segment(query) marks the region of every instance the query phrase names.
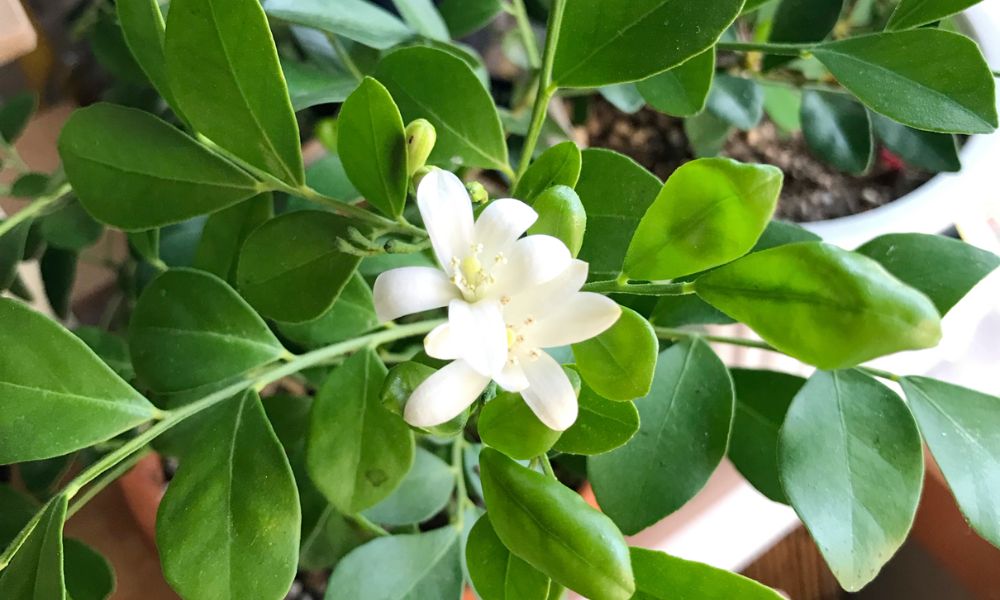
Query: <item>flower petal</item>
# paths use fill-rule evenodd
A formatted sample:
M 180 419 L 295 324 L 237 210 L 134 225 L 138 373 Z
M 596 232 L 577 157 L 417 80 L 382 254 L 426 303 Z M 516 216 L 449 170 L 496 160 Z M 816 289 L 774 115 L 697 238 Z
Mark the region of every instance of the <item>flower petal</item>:
M 571 264 L 573 259 L 566 245 L 555 237 L 544 235 L 533 235 L 519 240 L 513 244 L 507 257 L 507 264 L 498 266 L 494 271 L 495 281 L 487 290 L 490 297 L 499 298 L 506 296 L 511 297 L 525 289 L 550 281 L 564 272 Z
M 478 373 L 463 361 L 459 360 L 447 365 L 432 375 L 417 387 L 407 402 L 404 411 L 404 418 L 410 424 L 417 427 L 431 427 L 445 423 L 457 416 L 466 408 L 472 404 L 483 391 L 489 382 L 489 378 Z
M 547 353 L 542 352 L 533 360 L 522 361 L 521 365 L 529 382 L 529 387 L 521 392 L 525 401 L 539 419 L 548 427 L 556 431 L 566 431 L 575 421 L 578 414 L 578 403 L 576 394 L 567 376 L 560 365 Z
M 483 260 L 492 261 L 498 253 L 505 252 L 538 218 L 537 212 L 525 203 L 515 199 L 498 199 L 489 204 L 480 215 L 474 226 L 474 243 L 483 244 Z
M 557 277 L 545 283 L 524 290 L 517 295 L 511 297 L 511 302 L 504 307 L 504 314 L 508 324 L 520 323 L 529 317 L 539 319 L 547 315 L 552 311 L 560 310 L 561 304 L 578 292 L 586 282 L 589 268 L 587 263 L 579 260 L 573 260 L 565 270 Z
M 494 379 L 499 387 L 509 392 L 519 392 L 527 388 L 529 385 L 526 375 L 520 365 L 508 361 L 499 374 L 494 374 Z
M 450 323 L 445 323 L 435 328 L 425 337 L 424 344 L 425 351 L 430 356 L 442 360 L 452 360 L 460 358 L 462 352 L 461 339 L 454 334 Z
M 450 275 L 452 271 L 451 263 L 453 257 L 463 258 L 471 249 L 474 229 L 471 199 L 462 181 L 452 173 L 435 168 L 422 179 L 417 191 L 417 204 L 437 257 L 441 265 Z
M 449 305 L 449 321 L 451 332 L 461 356 L 475 370 L 485 376 L 491 376 L 501 371 L 507 360 L 508 349 L 507 330 L 503 317 L 500 303 L 494 300 L 485 300 L 471 304 L 461 300 L 453 300 Z
M 440 269 L 429 267 L 405 267 L 384 272 L 378 277 L 374 285 L 373 294 L 376 313 L 380 321 L 390 321 L 400 317 L 436 308 L 447 306 L 450 301 L 461 296 L 457 288 Z
M 545 314 L 544 318 L 539 318 L 529 327 L 524 328 L 525 343 L 530 347 L 551 348 L 577 343 L 594 337 L 607 330 L 617 321 L 621 314 L 621 308 L 616 302 L 600 294 L 585 292 L 581 292 L 572 295 L 568 300 L 559 302 L 558 308 Z

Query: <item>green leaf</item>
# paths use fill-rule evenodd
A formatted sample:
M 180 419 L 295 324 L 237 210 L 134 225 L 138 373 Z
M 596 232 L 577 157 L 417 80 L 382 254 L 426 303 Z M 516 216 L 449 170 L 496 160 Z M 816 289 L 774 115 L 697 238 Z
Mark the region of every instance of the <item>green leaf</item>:
M 560 437 L 560 432 L 552 430 L 545 426 L 532 411 L 519 393 L 501 392 L 484 406 L 479 415 L 478 430 L 483 442 L 492 447 L 517 460 L 529 460 L 547 452 Z
M 547 189 L 535 198 L 534 208 L 538 214 L 538 220 L 527 230 L 530 235 L 549 235 L 563 241 L 573 257 L 578 255 L 583 245 L 587 224 L 587 216 L 581 200 L 573 189 L 564 185 L 557 185 Z
M 453 37 L 457 39 L 465 36 L 485 26 L 504 10 L 501 0 L 441 0 L 438 7 Z
M 447 25 L 435 6 L 433 0 L 393 0 L 393 3 L 407 24 L 419 34 L 429 39 L 448 42 L 451 38 Z
M 358 199 L 362 196 L 353 185 L 345 172 L 340 157 L 334 154 L 328 154 L 309 166 L 307 170 L 307 184 L 320 193 L 345 202 L 350 202 Z M 308 208 L 315 209 L 316 204 L 307 204 Z
M 164 50 L 165 23 L 157 0 L 119 0 L 116 4 L 118 18 L 124 39 L 136 62 L 157 91 L 167 102 L 170 107 L 177 111 L 178 105 L 171 89 Z
M 579 414 L 575 423 L 560 436 L 553 448 L 559 452 L 584 455 L 594 455 L 609 452 L 627 443 L 639 429 L 640 419 L 636 408 L 631 402 L 615 402 L 602 397 L 584 384 L 579 395 Z
M 550 579 L 526 562 L 513 554 L 504 546 L 489 520 L 489 514 L 484 514 L 476 523 L 470 532 L 465 551 L 470 579 L 479 597 L 483 600 L 545 600 L 549 597 Z
M 334 507 L 346 514 L 353 514 L 376 505 L 391 494 L 402 482 L 414 462 L 414 437 L 402 418 L 386 409 L 380 402 L 380 390 L 387 371 L 372 350 L 364 350 L 354 355 L 334 371 L 320 389 L 313 406 L 308 440 L 307 461 L 310 476 Z
M 355 273 L 351 278 L 341 294 L 329 310 L 316 320 L 295 324 L 278 323 L 278 328 L 282 335 L 297 343 L 309 348 L 317 348 L 359 336 L 377 327 L 379 322 L 374 309 L 372 291 L 359 273 Z
M 20 198 L 32 198 L 43 195 L 50 186 L 50 178 L 46 173 L 30 172 L 16 177 L 10 188 L 10 196 Z
M 496 450 L 484 448 L 480 455 L 480 469 L 484 494 L 490 521 L 503 544 L 514 554 L 555 581 L 589 598 L 614 600 L 631 598 L 635 588 L 625 540 L 609 518 L 591 507 L 576 493 L 555 480 L 519 465 Z
M 751 250 L 764 231 L 775 209 L 783 182 L 783 174 L 779 169 L 765 165 L 750 165 L 723 158 L 706 158 L 687 163 L 674 171 L 638 225 L 625 259 L 624 270 L 631 279 L 654 280 L 671 279 L 721 265 L 741 257 Z
M 684 121 L 684 129 L 696 157 L 714 157 L 719 155 L 728 140 L 732 130 L 729 123 L 719 118 L 710 111 L 706 110 Z
M 947 314 L 971 289 L 1000 265 L 1000 257 L 959 240 L 937 235 L 923 234 L 888 234 L 872 240 L 860 247 L 857 252 L 876 260 L 889 272 L 903 282 L 927 295 L 934 303 L 940 314 Z
M 610 453 L 588 458 L 588 473 L 599 505 L 626 534 L 636 534 L 677 510 L 701 490 L 725 455 L 733 419 L 734 404 L 732 383 L 724 364 L 703 341 L 698 340 L 677 343 L 661 355 L 653 387 L 646 397 L 636 401 L 641 423 L 638 434 L 626 445 Z
M 389 527 L 394 527 L 424 522 L 443 510 L 451 498 L 456 478 L 449 465 L 435 455 L 417 446 L 413 465 L 396 490 L 389 496 L 364 512 L 364 516 L 373 521 Z
M 781 0 L 772 20 L 768 41 L 774 43 L 796 43 L 817 42 L 826 38 L 834 29 L 844 8 L 845 0 Z M 774 55 L 765 55 L 763 63 L 764 70 L 777 67 L 790 62 L 794 58 Z
M 590 280 L 615 279 L 620 273 L 627 249 L 639 222 L 660 191 L 662 184 L 656 177 L 630 158 L 610 150 L 598 149 L 588 149 L 582 152 L 582 170 L 576 189 L 586 211 L 588 222 L 588 229 L 580 255 L 580 259 L 590 264 Z
M 63 206 L 57 210 L 43 217 L 39 222 L 39 232 L 49 245 L 65 250 L 81 250 L 92 245 L 98 241 L 104 230 L 103 226 L 90 216 L 76 199 L 72 199 Z
M 132 108 L 100 103 L 74 112 L 59 135 L 59 151 L 69 180 L 87 211 L 100 221 L 130 231 L 149 229 L 184 221 L 192 217 L 223 209 L 258 193 L 258 183 L 243 172 L 210 152 L 179 130 L 150 114 Z
M 455 160 L 462 165 L 508 170 L 508 156 L 506 143 L 497 110 L 489 93 L 469 66 L 461 59 L 443 50 L 418 46 L 397 50 L 386 56 L 378 65 L 375 76 L 388 90 L 396 102 L 406 123 L 422 117 L 427 120 L 436 128 L 438 139 L 430 158 L 433 164 L 447 164 Z
M 264 6 L 269 16 L 295 24 L 317 29 L 353 40 L 367 46 L 381 50 L 389 49 L 412 37 L 415 33 L 395 16 L 370 2 L 362 0 L 340 0 L 335 4 L 322 0 L 266 0 Z
M 149 402 L 123 381 L 80 340 L 54 322 L 15 300 L 0 299 L 0 347 L 20 350 L 3 352 L 0 358 L 0 465 L 54 457 L 106 440 L 152 418 L 157 411 Z
M 553 146 L 540 155 L 517 182 L 512 193 L 513 197 L 531 205 L 540 194 L 549 188 L 558 185 L 574 188 L 579 180 L 582 166 L 582 158 L 580 150 L 574 142 L 568 141 Z
M 997 129 L 997 117 L 994 80 L 979 48 L 972 40 L 959 34 L 933 29 L 916 30 L 869 35 L 823 44 L 813 49 L 813 53 L 833 74 L 839 82 L 873 110 L 916 129 L 952 133 L 989 133 Z M 948 61 L 930 61 L 921 59 L 927 56 L 949 56 Z
M 654 330 L 646 319 L 631 309 L 623 307 L 621 318 L 609 329 L 595 337 L 572 346 L 578 370 L 584 382 L 600 395 L 610 400 L 625 401 L 645 396 L 649 391 L 652 384 L 658 349 L 658 341 Z
M 22 92 L 10 98 L 0 106 L 0 139 L 8 143 L 12 143 L 20 136 L 36 109 L 38 100 L 36 94 L 29 92 Z
M 349 73 L 325 68 L 309 63 L 283 59 L 281 63 L 283 73 L 286 80 L 292 105 L 295 111 L 299 111 L 315 106 L 324 104 L 341 103 L 357 88 L 358 82 L 354 75 Z
M 401 115 L 388 91 L 376 80 L 367 76 L 358 89 L 354 91 L 341 108 L 338 119 L 338 151 L 345 170 L 351 181 L 366 199 L 370 203 L 388 216 L 397 217 L 401 215 L 406 201 L 409 180 L 407 162 L 407 140 Z
M 67 537 L 64 541 L 65 573 L 65 584 L 68 598 L 75 600 L 107 600 L 115 590 L 115 576 L 109 561 L 99 553 L 82 542 Z
M 923 294 L 903 284 L 872 259 L 822 243 L 806 242 L 787 245 L 753 254 L 702 276 L 695 283 L 698 295 L 736 320 L 746 323 L 770 344 L 800 360 L 824 369 L 833 369 L 853 366 L 876 357 L 905 350 L 933 347 L 941 338 L 940 318 L 932 302 Z
M 14 540 L 25 526 L 31 521 L 33 516 L 39 509 L 31 497 L 5 483 L 0 483 L 0 548 L 6 549 L 9 544 Z
M 870 113 L 875 132 L 879 140 L 891 151 L 909 165 L 933 172 L 958 172 L 961 168 L 961 161 L 959 155 L 958 141 L 954 135 L 922 131 L 908 127 L 876 113 Z
M 706 104 L 706 110 L 719 119 L 741 130 L 750 130 L 757 126 L 763 117 L 764 107 L 764 90 L 756 81 L 724 74 L 716 74 Z
M 731 375 L 735 386 L 736 409 L 728 454 L 729 458 L 740 472 L 758 491 L 776 502 L 788 503 L 780 482 L 778 467 L 778 444 L 779 432 L 792 401 L 805 382 L 802 378 L 778 372 L 741 369 L 731 369 Z
M 243 244 L 237 271 L 238 286 L 243 296 L 263 315 L 283 322 L 300 323 L 319 318 L 331 308 L 353 275 L 361 257 L 343 253 L 338 246 L 338 238 L 346 239 L 351 222 L 343 217 L 322 211 L 299 211 L 277 217 L 254 230 Z
M 915 28 L 940 20 L 958 13 L 980 2 L 980 0 L 902 0 L 896 8 L 891 17 L 886 29 L 891 31 Z
M 718 0 L 708 5 L 677 0 L 579 0 L 566 5 L 553 68 L 553 80 L 560 87 L 581 88 L 640 80 L 677 66 L 712 47 L 738 15 L 743 4 L 742 0 Z
M 54 313 L 61 319 L 67 319 L 70 314 L 70 306 L 72 291 L 75 281 L 79 256 L 76 252 L 52 247 L 47 247 L 40 261 L 40 270 L 44 286 L 45 295 Z
M 42 510 L 41 516 L 4 570 L 0 572 L 0 597 L 21 600 L 61 600 L 66 598 L 66 589 L 63 567 L 63 539 L 62 532 L 67 510 L 67 499 L 65 495 L 59 495 L 52 499 Z
M 692 116 L 702 111 L 705 107 L 715 72 L 716 55 L 714 46 L 676 67 L 638 82 L 636 87 L 648 104 L 657 110 L 666 114 L 679 117 Z
M 29 219 L 16 225 L 0 237 L 0 291 L 8 289 L 14 282 L 17 277 L 18 271 L 32 225 Z
M 627 114 L 633 114 L 642 109 L 645 104 L 645 100 L 641 95 L 633 83 L 620 83 L 601 87 L 599 91 L 604 98 L 620 111 Z
M 132 365 L 127 345 L 124 339 L 97 327 L 84 326 L 73 329 L 73 334 L 79 338 L 118 375 L 126 381 L 131 380 L 135 374 Z
M 165 38 L 166 65 L 171 88 L 180 108 L 195 129 L 249 164 L 293 186 L 302 185 L 304 176 L 298 128 L 267 19 L 259 3 L 252 0 L 173 0 L 170 5 Z
M 133 232 L 128 232 L 127 236 L 131 247 L 140 257 L 148 262 L 154 262 L 159 260 L 160 244 L 160 229 L 150 229 L 146 230 Z
M 1000 442 L 998 422 L 1000 411 L 1000 398 L 932 379 L 920 377 L 904 377 L 901 383 L 911 408 L 930 449 L 957 501 L 960 508 L 972 527 L 985 539 L 995 546 L 1000 547 L 1000 520 L 996 517 L 1000 511 Z
M 165 493 L 158 512 L 156 538 L 165 577 L 177 593 L 186 599 L 253 598 L 280 600 L 288 590 L 295 576 L 298 555 L 301 514 L 294 478 L 286 456 L 267 419 L 257 393 L 249 391 L 210 408 L 197 436 L 191 437 L 191 446 Z
M 704 564 L 685 560 L 656 551 L 632 547 L 630 553 L 636 580 L 636 600 L 672 600 L 676 598 L 696 598 L 700 600 L 780 600 L 784 596 L 746 577 Z
M 404 414 L 406 404 L 417 387 L 436 372 L 438 365 L 432 367 L 417 361 L 421 360 L 421 356 L 427 361 L 437 361 L 421 353 L 414 360 L 401 363 L 393 367 L 388 373 L 380 393 L 381 402 L 387 409 L 398 415 Z M 463 432 L 470 415 L 471 409 L 467 408 L 454 418 L 446 423 L 425 429 L 412 427 L 412 429 L 441 438 L 446 438 L 458 436 Z
M 213 274 L 224 280 L 231 282 L 235 281 L 240 250 L 252 231 L 273 217 L 273 201 L 271 193 L 265 193 L 211 215 L 206 221 L 195 254 L 194 267 Z
M 870 168 L 875 156 L 874 140 L 868 111 L 848 95 L 816 90 L 805 90 L 802 97 L 801 121 L 806 142 L 816 155 L 839 170 L 854 174 L 862 174 Z
M 285 351 L 263 321 L 230 286 L 213 275 L 189 269 L 173 269 L 162 274 L 146 287 L 135 308 L 129 328 L 129 344 L 133 364 L 140 379 L 154 390 L 163 393 L 175 393 L 226 380 L 277 360 Z
M 921 491 L 924 464 L 921 441 L 915 422 L 906 405 L 895 393 L 873 379 L 856 371 L 816 372 L 798 393 L 788 411 L 779 439 L 779 461 L 782 486 L 796 511 L 805 524 L 842 587 L 849 591 L 857 591 L 872 580 L 905 540 L 913 521 Z
M 783 87 L 779 85 L 764 85 L 764 106 L 766 114 L 783 132 L 792 133 L 800 131 L 802 127 L 801 118 L 802 93 L 800 90 Z
M 400 535 L 378 538 L 352 551 L 338 564 L 329 581 L 325 600 L 357 600 L 361 598 L 376 598 L 386 600 L 422 599 L 447 599 L 460 597 L 463 587 L 463 578 L 460 561 L 461 550 L 460 533 L 455 527 L 447 526 L 433 531 L 412 535 Z

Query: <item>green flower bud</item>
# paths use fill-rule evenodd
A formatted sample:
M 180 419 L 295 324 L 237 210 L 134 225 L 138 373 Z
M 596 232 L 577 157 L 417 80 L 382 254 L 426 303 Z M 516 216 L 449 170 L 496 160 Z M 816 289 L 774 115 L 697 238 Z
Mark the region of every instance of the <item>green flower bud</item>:
M 527 233 L 532 234 L 543 234 L 550 235 L 564 242 L 574 257 L 578 255 L 583 243 L 587 220 L 585 209 L 579 197 L 573 189 L 566 186 L 558 185 L 549 188 L 536 197 L 533 207 L 540 216 Z
M 433 125 L 425 119 L 418 119 L 413 121 L 407 126 L 405 131 L 407 146 L 408 173 L 411 177 L 424 167 L 436 143 L 436 131 Z
M 489 200 L 489 194 L 485 187 L 481 183 L 474 181 L 466 184 L 466 188 L 469 193 L 473 203 L 476 204 L 486 204 Z

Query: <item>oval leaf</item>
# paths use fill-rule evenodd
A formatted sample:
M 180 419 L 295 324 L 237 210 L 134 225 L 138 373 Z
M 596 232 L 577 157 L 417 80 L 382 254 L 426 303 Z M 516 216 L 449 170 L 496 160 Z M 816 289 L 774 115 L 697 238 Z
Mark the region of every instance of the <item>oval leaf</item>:
M 535 198 L 534 208 L 538 214 L 538 219 L 528 230 L 529 235 L 549 235 L 558 239 L 566 245 L 573 257 L 577 256 L 581 250 L 585 235 L 587 224 L 587 215 L 579 196 L 569 187 L 562 185 L 557 185 L 548 189 Z
M 478 430 L 483 442 L 492 447 L 517 460 L 529 460 L 547 452 L 560 437 L 560 432 L 551 430 L 543 424 L 529 407 L 519 393 L 502 392 L 484 406 L 479 415 Z
M 43 509 L 39 519 L 24 539 L 8 565 L 0 574 L 0 597 L 21 600 L 53 600 L 66 598 L 66 587 L 63 566 L 63 528 L 67 510 L 67 499 L 64 494 L 54 497 Z
M 643 600 L 672 600 L 676 598 L 696 598 L 700 600 L 781 600 L 784 596 L 746 577 L 704 564 L 685 560 L 656 551 L 632 547 L 630 551 L 636 578 L 637 596 Z
M 803 91 L 801 111 L 801 122 L 805 138 L 811 150 L 820 158 L 840 170 L 855 174 L 862 174 L 868 170 L 874 158 L 874 141 L 869 113 L 865 108 L 845 94 L 813 90 Z
M 757 126 L 763 117 L 764 111 L 764 89 L 754 80 L 723 74 L 717 74 L 714 78 L 711 89 L 706 102 L 706 111 L 723 122 L 742 130 L 750 130 Z
M 693 116 L 704 110 L 715 73 L 716 53 L 713 47 L 678 66 L 659 74 L 636 83 L 637 89 L 648 104 L 657 110 L 666 114 L 679 117 Z
M 596 337 L 572 346 L 577 368 L 584 382 L 600 395 L 611 400 L 625 401 L 644 396 L 649 392 L 657 359 L 658 341 L 655 331 L 646 319 L 631 309 L 622 306 L 622 315 L 612 327 Z
M 887 26 L 887 30 L 899 30 L 915 28 L 937 21 L 958 13 L 980 2 L 982 0 L 902 0 L 893 13 Z
M 793 43 L 816 42 L 823 40 L 833 31 L 844 8 L 845 0 L 781 0 L 772 19 L 768 41 L 776 43 Z M 791 62 L 792 57 L 773 55 L 764 56 L 763 68 L 770 69 Z
M 379 321 L 375 313 L 373 295 L 372 291 L 360 273 L 355 273 L 351 278 L 341 294 L 329 310 L 316 320 L 297 324 L 279 323 L 278 328 L 283 336 L 308 348 L 318 348 L 359 336 L 379 326 Z
M 505 547 L 496 533 L 487 514 L 479 518 L 469 534 L 465 552 L 469 575 L 477 593 L 482 600 L 545 600 L 549 597 L 550 581 L 548 577 L 521 559 L 514 555 Z
M 265 9 L 270 16 L 295 24 L 317 29 L 353 40 L 373 48 L 384 50 L 392 47 L 412 37 L 415 33 L 395 16 L 370 2 L 363 0 L 338 0 L 336 4 L 321 0 L 267 0 L 264 4 Z
M 870 113 L 875 133 L 886 148 L 901 158 L 906 164 L 933 172 L 958 172 L 962 167 L 956 135 L 922 131 L 908 127 L 876 113 Z
M 72 600 L 108 600 L 115 588 L 115 576 L 111 565 L 105 557 L 85 544 L 77 540 L 66 538 L 64 542 L 64 566 L 67 597 Z
M 429 519 L 445 508 L 451 498 L 456 478 L 449 465 L 432 453 L 417 446 L 413 465 L 396 490 L 389 496 L 374 506 L 364 511 L 364 515 L 372 521 L 391 527 L 420 523 Z
M 582 158 L 581 151 L 573 141 L 567 141 L 553 146 L 540 155 L 531 165 L 517 183 L 512 194 L 514 198 L 519 199 L 528 204 L 533 204 L 536 198 L 548 188 L 558 185 L 574 188 L 579 180 L 582 167 Z
M 128 47 L 136 61 L 156 90 L 167 102 L 172 109 L 178 112 L 178 105 L 171 90 L 168 76 L 164 51 L 165 22 L 157 0 L 121 0 L 116 3 L 117 14 L 123 36 Z
M 639 431 L 640 417 L 635 405 L 629 402 L 615 402 L 602 397 L 584 384 L 579 395 L 579 415 L 573 425 L 563 433 L 553 447 L 557 451 L 570 454 L 593 455 L 606 453 L 624 445 Z
M 211 215 L 206 221 L 195 252 L 194 267 L 211 273 L 226 281 L 235 282 L 239 254 L 243 244 L 252 231 L 268 220 L 273 217 L 273 201 L 271 193 L 265 193 Z

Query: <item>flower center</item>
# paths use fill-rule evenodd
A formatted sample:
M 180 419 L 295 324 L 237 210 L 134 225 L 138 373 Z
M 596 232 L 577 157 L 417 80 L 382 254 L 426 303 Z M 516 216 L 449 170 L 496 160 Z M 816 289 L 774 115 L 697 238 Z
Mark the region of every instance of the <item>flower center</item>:
M 530 347 L 526 341 L 525 334 L 527 330 L 535 321 L 533 317 L 529 316 L 522 323 L 516 324 L 507 324 L 507 330 L 508 352 L 508 364 L 517 365 L 520 361 L 526 357 L 531 360 L 536 360 L 540 355 L 540 351 L 536 348 Z
M 464 297 L 467 301 L 474 302 L 482 298 L 487 287 L 495 283 L 495 278 L 490 270 L 498 265 L 506 264 L 507 260 L 503 253 L 498 253 L 494 258 L 493 264 L 488 266 L 483 264 L 480 257 L 484 249 L 483 244 L 475 244 L 470 249 L 470 253 L 463 258 L 453 257 L 451 264 L 453 274 L 451 280 L 462 292 Z

